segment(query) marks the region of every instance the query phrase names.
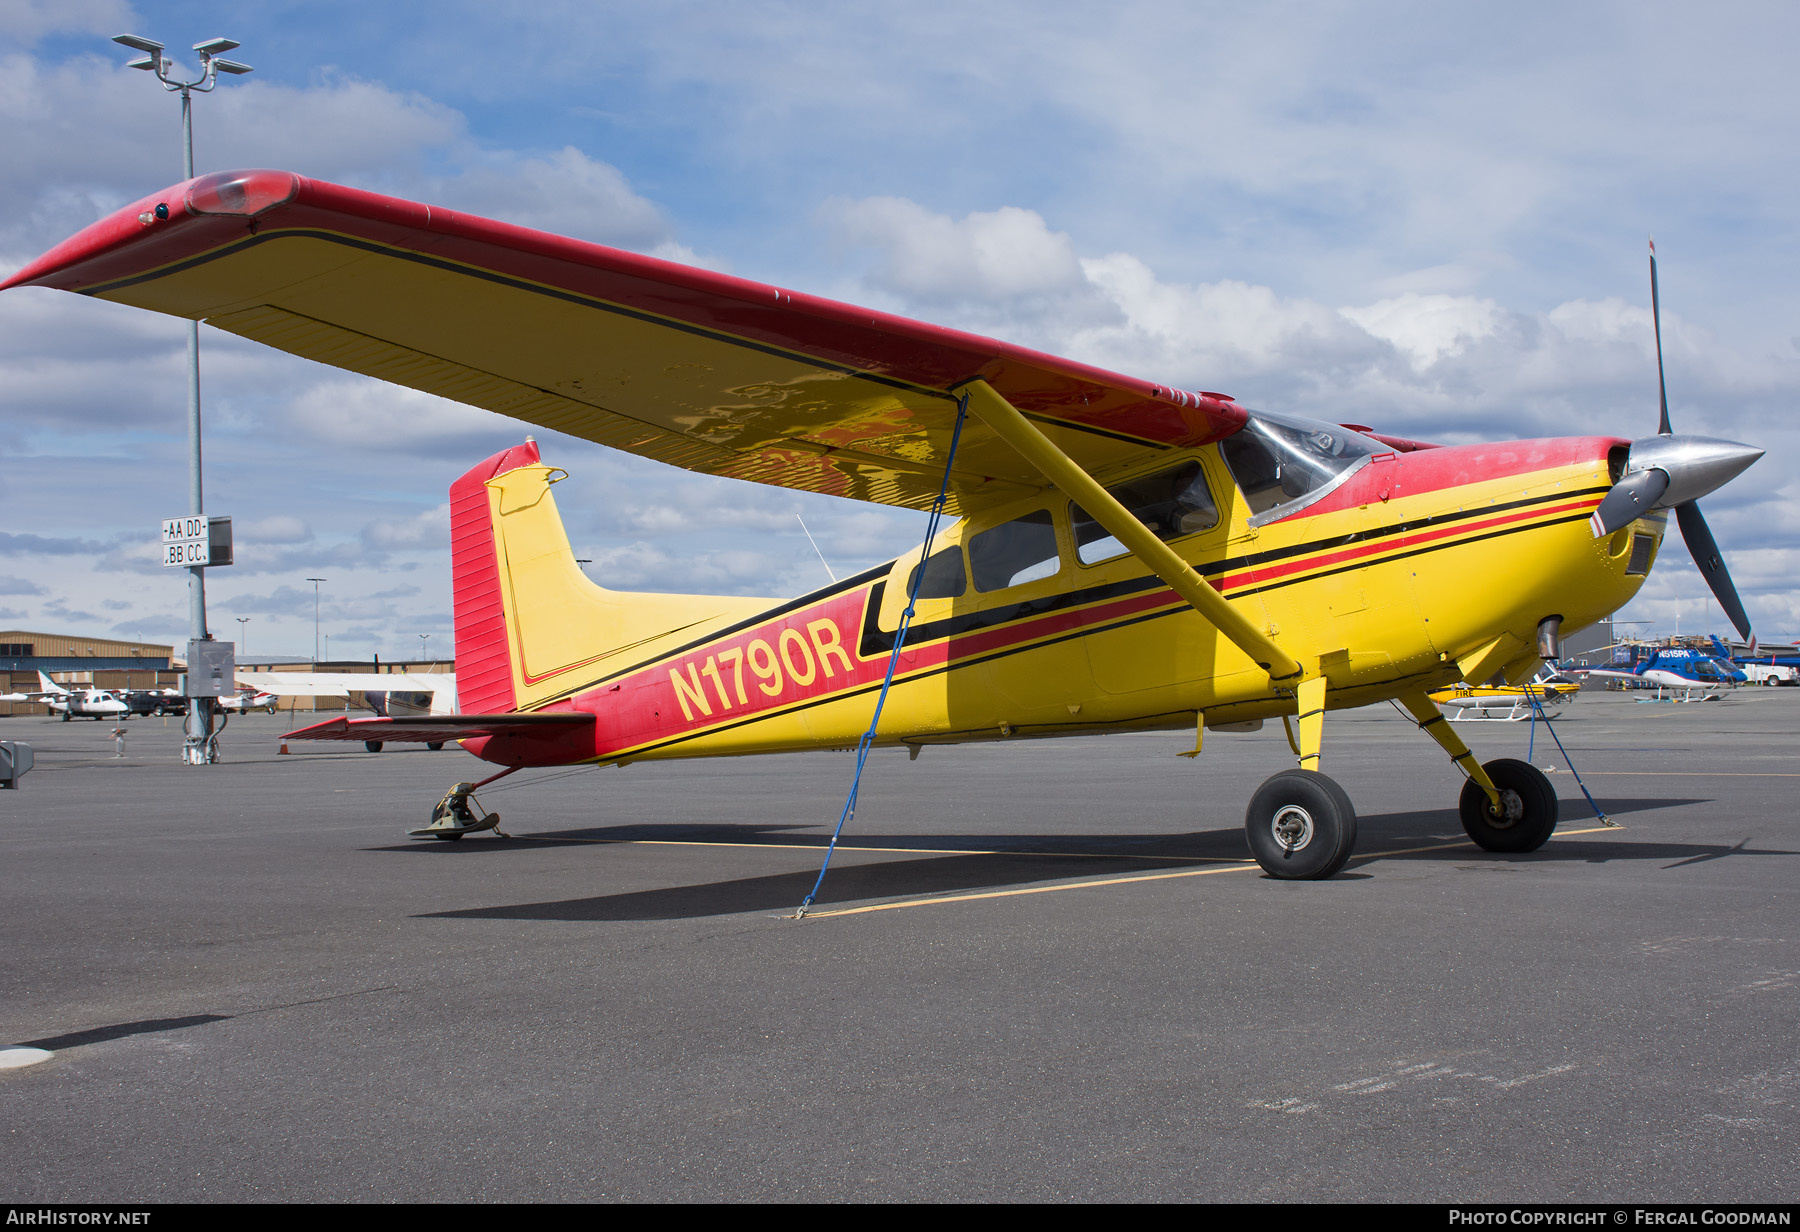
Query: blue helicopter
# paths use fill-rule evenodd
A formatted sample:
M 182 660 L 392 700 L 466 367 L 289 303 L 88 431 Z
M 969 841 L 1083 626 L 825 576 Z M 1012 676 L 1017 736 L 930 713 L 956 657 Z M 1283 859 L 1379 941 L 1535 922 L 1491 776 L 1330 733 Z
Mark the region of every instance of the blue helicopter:
M 1729 654 L 1722 655 L 1692 647 L 1639 647 L 1650 652 L 1627 668 L 1602 668 L 1568 669 L 1577 674 L 1622 679 L 1641 687 L 1656 687 L 1656 700 L 1719 701 L 1722 690 L 1746 683 L 1747 675 L 1731 662 Z M 1682 692 L 1682 697 L 1664 699 L 1664 689 Z

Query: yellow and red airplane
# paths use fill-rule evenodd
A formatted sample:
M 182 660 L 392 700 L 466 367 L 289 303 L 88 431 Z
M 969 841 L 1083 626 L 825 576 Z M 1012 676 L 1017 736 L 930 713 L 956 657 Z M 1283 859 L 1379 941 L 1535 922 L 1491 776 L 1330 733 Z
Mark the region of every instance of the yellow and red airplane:
M 474 467 L 450 488 L 459 715 L 328 720 L 289 739 L 451 740 L 505 769 L 842 748 L 858 745 L 886 676 L 909 596 L 916 610 L 873 741 L 895 746 L 1193 727 L 1243 729 L 1281 718 L 1299 761 L 1255 792 L 1245 822 L 1254 856 L 1276 878 L 1326 878 L 1342 867 L 1356 840 L 1355 807 L 1319 768 L 1327 712 L 1395 698 L 1465 771 L 1460 813 L 1473 840 L 1492 851 L 1533 851 L 1556 826 L 1557 796 L 1541 772 L 1515 759 L 1478 764 L 1428 697 L 1447 683 L 1529 678 L 1556 637 L 1615 611 L 1635 594 L 1655 559 L 1670 507 L 1741 634 L 1749 627 L 1694 501 L 1761 456 L 1748 446 L 1672 434 L 1665 404 L 1659 435 L 1641 440 L 1599 435 L 1443 447 L 1241 406 L 1224 394 L 1179 390 L 994 341 L 787 290 L 270 170 L 215 173 L 170 187 L 93 224 L 0 284 L 51 286 L 193 319 L 291 352 L 700 472 L 924 510 L 939 502 L 960 521 L 924 549 L 792 600 L 619 593 L 593 584 L 574 560 L 551 489 L 563 477 L 530 438 Z M 453 839 L 484 825 L 458 783 L 423 833 Z

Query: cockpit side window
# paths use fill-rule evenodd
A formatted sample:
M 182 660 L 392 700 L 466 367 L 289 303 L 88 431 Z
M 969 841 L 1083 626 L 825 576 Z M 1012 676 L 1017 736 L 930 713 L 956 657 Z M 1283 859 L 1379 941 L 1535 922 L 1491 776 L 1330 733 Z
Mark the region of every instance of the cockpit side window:
M 1159 538 L 1168 540 L 1210 529 L 1220 521 L 1218 511 L 1199 461 L 1192 460 L 1182 465 L 1108 489 L 1109 493 Z M 1092 564 L 1121 555 L 1126 548 L 1080 506 L 1071 504 L 1072 527 L 1080 563 Z
M 923 564 L 924 574 L 922 581 L 918 580 L 920 566 L 915 566 L 908 580 L 908 595 L 916 580 L 919 587 L 917 598 L 923 599 L 954 598 L 962 596 L 966 589 L 966 578 L 962 550 L 959 546 L 952 546 L 933 553 Z
M 989 592 L 1052 576 L 1059 570 L 1060 562 L 1053 518 L 1049 510 L 1041 509 L 972 536 L 968 542 L 969 561 L 976 591 Z
M 1258 412 L 1251 414 L 1243 428 L 1220 442 L 1221 453 L 1244 495 L 1253 518 L 1277 509 L 1298 510 L 1337 486 L 1365 458 L 1391 450 L 1379 442 L 1344 427 L 1298 417 Z

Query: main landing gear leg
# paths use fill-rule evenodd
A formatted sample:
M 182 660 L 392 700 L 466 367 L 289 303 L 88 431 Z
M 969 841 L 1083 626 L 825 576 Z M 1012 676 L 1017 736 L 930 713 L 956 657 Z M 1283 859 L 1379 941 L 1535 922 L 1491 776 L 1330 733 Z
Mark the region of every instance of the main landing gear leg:
M 1433 738 L 1468 776 L 1459 799 L 1459 813 L 1465 831 L 1476 844 L 1489 851 L 1515 853 L 1535 851 L 1548 840 L 1558 821 L 1558 798 L 1547 777 L 1533 765 L 1513 759 L 1499 759 L 1480 764 L 1427 695 L 1420 691 L 1399 699 L 1422 729 Z
M 475 790 L 513 772 L 518 767 L 513 767 L 478 783 L 456 783 L 434 807 L 429 825 L 408 831 L 409 837 L 450 841 L 460 840 L 465 834 L 489 830 L 501 837 L 510 837 L 498 828 L 499 814 L 487 812 L 472 795 Z
M 1272 775 L 1254 794 L 1246 814 L 1246 833 L 1255 859 L 1271 877 L 1282 879 L 1325 879 L 1339 871 L 1353 852 L 1357 832 L 1355 808 L 1339 784 L 1317 771 L 1321 752 L 1326 683 L 1322 675 L 1302 682 L 1297 689 L 1297 740 L 1292 729 L 1288 730 L 1301 768 Z

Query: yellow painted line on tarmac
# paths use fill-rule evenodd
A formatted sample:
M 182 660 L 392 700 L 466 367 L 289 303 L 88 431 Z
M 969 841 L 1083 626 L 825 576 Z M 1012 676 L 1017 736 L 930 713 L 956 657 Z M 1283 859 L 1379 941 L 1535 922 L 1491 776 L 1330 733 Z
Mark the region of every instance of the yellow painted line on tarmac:
M 1157 881 L 1261 868 L 1253 860 L 1221 867 L 1085 881 L 1075 883 L 936 897 L 824 911 L 807 912 L 807 918 L 811 919 L 861 914 L 943 904 L 1093 888 L 1147 881 Z
M 1260 866 L 1253 861 L 1242 861 L 1219 867 L 1075 882 L 1056 885 L 933 897 L 806 913 L 809 920 L 972 901 L 995 899 L 1184 878 L 1238 871 L 1260 870 Z M 1384 850 L 1353 856 L 1352 860 L 1367 860 L 1402 854 L 1411 854 L 1476 846 L 1471 841 L 1433 844 L 1414 848 Z M 1554 832 L 1553 837 L 1621 830 L 1625 827 L 1596 827 L 1589 829 Z
M 1589 771 L 1586 777 L 1614 776 L 1619 777 L 1789 777 L 1800 778 L 1800 773 L 1788 772 L 1733 772 L 1711 771 L 1644 772 L 1632 771 Z

